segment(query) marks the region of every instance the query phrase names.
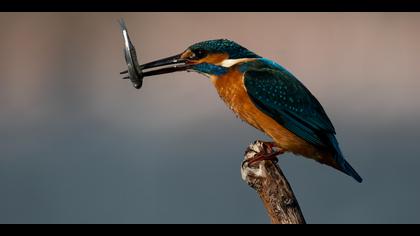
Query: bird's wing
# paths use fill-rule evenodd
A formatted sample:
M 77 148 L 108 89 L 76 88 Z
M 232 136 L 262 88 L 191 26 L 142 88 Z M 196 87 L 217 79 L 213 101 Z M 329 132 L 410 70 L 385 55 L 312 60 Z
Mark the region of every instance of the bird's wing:
M 331 144 L 325 134 L 336 134 L 332 124 L 321 105 L 305 86 L 290 73 L 285 70 L 269 69 L 250 69 L 244 75 L 244 84 L 247 92 L 256 106 L 287 129 L 308 142 L 318 146 L 328 146 Z

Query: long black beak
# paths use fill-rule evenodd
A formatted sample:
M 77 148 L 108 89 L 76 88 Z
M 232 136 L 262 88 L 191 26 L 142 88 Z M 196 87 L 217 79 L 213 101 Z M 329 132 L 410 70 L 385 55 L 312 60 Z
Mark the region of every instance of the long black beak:
M 194 65 L 188 64 L 186 64 L 187 60 L 183 59 L 181 59 L 181 54 L 180 54 L 173 56 L 162 59 L 144 64 L 139 67 L 143 70 L 145 70 L 150 69 L 158 67 L 162 67 L 163 68 L 155 69 L 156 70 L 143 71 L 143 77 L 150 76 L 170 73 L 178 71 L 184 71 L 190 69 Z M 169 67 L 164 67 L 162 66 L 167 66 Z M 168 66 L 169 65 L 173 65 L 172 66 Z
M 141 65 L 139 65 L 137 58 L 136 51 L 129 37 L 125 23 L 121 18 L 120 25 L 124 40 L 124 53 L 126 62 L 128 69 L 119 74 L 128 74 L 122 79 L 130 79 L 133 85 L 136 89 L 140 89 L 142 86 L 144 77 L 175 72 L 178 71 L 184 71 L 190 69 L 194 65 L 188 64 L 186 60 L 181 58 L 181 54 L 159 60 Z M 153 68 L 158 68 L 154 70 Z M 162 67 L 167 66 L 169 67 Z

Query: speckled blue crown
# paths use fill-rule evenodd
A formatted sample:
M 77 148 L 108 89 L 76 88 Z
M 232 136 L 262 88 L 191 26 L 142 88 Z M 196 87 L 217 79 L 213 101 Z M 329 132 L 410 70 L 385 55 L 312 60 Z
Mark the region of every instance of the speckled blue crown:
M 225 39 L 217 39 L 215 40 L 211 40 L 200 42 L 195 44 L 190 47 L 190 50 L 193 50 L 200 49 L 208 51 L 210 53 L 228 53 L 230 59 L 249 58 L 259 58 L 261 57 L 238 44 L 233 41 Z

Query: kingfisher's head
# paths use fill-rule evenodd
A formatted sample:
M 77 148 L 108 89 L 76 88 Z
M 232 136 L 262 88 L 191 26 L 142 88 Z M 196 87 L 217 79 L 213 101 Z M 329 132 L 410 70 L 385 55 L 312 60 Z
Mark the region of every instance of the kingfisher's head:
M 215 40 L 210 40 L 201 42 L 194 44 L 181 53 L 174 56 L 162 59 L 142 65 L 142 69 L 149 69 L 164 66 L 170 66 L 144 72 L 143 76 L 149 76 L 174 72 L 177 71 L 187 71 L 185 70 L 194 71 L 209 75 L 219 75 L 224 73 L 232 66 L 240 62 L 241 62 L 261 57 L 238 44 L 230 40 L 224 39 L 219 39 Z

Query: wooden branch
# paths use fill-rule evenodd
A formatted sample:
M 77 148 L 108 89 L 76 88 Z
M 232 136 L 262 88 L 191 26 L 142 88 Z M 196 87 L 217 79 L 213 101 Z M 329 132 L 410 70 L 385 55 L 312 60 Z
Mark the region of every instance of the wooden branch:
M 264 205 L 273 224 L 304 224 L 306 223 L 298 203 L 290 186 L 286 178 L 278 165 L 272 161 L 262 161 L 253 163 L 249 166 L 247 161 L 258 153 L 262 152 L 267 153 L 271 152 L 265 148 L 262 141 L 256 141 L 249 146 L 245 153 L 244 162 L 242 162 L 241 173 L 242 179 L 258 193 Z

